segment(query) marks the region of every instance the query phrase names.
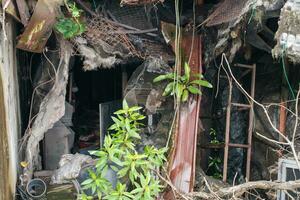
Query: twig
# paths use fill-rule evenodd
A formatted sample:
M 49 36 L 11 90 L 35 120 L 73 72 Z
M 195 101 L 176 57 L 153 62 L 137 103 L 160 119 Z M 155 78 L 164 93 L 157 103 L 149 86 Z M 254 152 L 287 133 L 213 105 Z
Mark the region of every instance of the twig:
M 144 31 L 121 23 L 120 23 L 106 18 L 105 20 L 110 23 L 117 26 L 127 29 L 132 30 L 139 32 L 140 32 Z M 94 17 L 99 17 L 99 14 L 98 14 L 85 5 L 81 0 L 75 0 L 75 2 L 79 4 L 84 10 Z M 146 32 L 150 30 L 144 30 L 146 31 L 145 33 L 150 36 L 154 37 L 158 37 L 158 35 L 148 32 Z M 132 34 L 136 33 L 137 34 L 136 32 L 132 32 Z M 109 12 L 108 14 L 110 14 Z M 153 32 L 152 30 L 151 32 Z
M 298 111 L 299 98 L 300 94 L 300 85 L 299 87 L 296 99 L 295 112 L 296 116 L 295 117 L 295 122 L 293 134 L 292 139 L 292 143 L 295 143 L 295 138 L 297 130 L 298 124 L 298 118 L 299 120 Z
M 295 180 L 297 181 L 280 182 L 264 181 L 259 181 L 249 182 L 235 186 L 224 188 L 222 188 L 214 192 L 214 193 L 218 195 L 218 197 L 222 198 L 226 197 L 226 199 L 234 194 L 235 194 L 236 198 L 242 195 L 249 190 L 258 189 L 269 190 L 267 189 L 278 190 L 286 190 L 290 191 L 295 189 L 300 188 L 300 180 Z M 206 199 L 215 199 L 215 196 L 212 194 L 204 192 L 194 192 L 189 194 L 189 196 L 194 198 L 195 197 Z
M 190 200 L 193 198 L 187 197 L 177 190 L 177 188 L 172 184 L 170 180 L 168 180 L 161 175 L 157 170 L 156 173 L 160 179 L 169 185 L 173 191 L 174 192 L 180 196 L 182 198 L 186 200 Z
M 298 156 L 295 149 L 294 144 L 293 142 L 279 130 L 277 128 L 273 123 L 268 113 L 267 107 L 257 101 L 252 97 L 248 93 L 241 85 L 233 74 L 231 70 L 229 62 L 227 59 L 225 54 L 223 52 L 222 56 L 221 65 L 228 77 L 231 77 L 233 77 L 232 78 L 240 89 L 246 96 L 247 98 L 252 100 L 256 105 L 262 108 L 268 121 L 272 128 L 277 133 L 281 136 L 290 147 L 292 151 L 292 153 L 299 169 L 300 169 L 300 165 L 299 161 Z M 230 76 L 228 76 L 228 75 L 227 71 L 223 65 L 224 60 L 226 63 Z M 273 141 L 275 141 L 274 139 Z

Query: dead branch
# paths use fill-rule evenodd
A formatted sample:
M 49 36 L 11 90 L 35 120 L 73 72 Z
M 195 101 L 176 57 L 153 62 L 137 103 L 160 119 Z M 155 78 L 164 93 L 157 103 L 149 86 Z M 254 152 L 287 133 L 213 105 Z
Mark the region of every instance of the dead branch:
M 271 190 L 284 190 L 291 191 L 300 188 L 300 180 L 295 180 L 297 181 L 280 182 L 266 181 L 261 181 L 249 182 L 235 186 L 232 187 L 222 188 L 217 191 L 214 192 L 214 194 L 210 193 L 202 192 L 195 192 L 188 194 L 188 196 L 193 198 L 194 199 L 215 199 L 216 195 L 221 198 L 230 198 L 234 195 L 235 197 L 239 197 L 243 195 L 245 193 L 250 190 L 256 189 Z
M 121 3 L 121 5 L 142 5 L 156 3 L 162 3 L 165 1 L 163 0 L 122 0 Z
M 49 92 L 44 98 L 40 106 L 39 112 L 36 117 L 31 129 L 29 133 L 28 140 L 26 144 L 25 159 L 28 165 L 24 169 L 23 174 L 27 181 L 32 178 L 33 172 L 39 165 L 39 143 L 44 137 L 45 132 L 51 128 L 64 114 L 64 107 L 66 88 L 68 77 L 69 61 L 72 51 L 71 45 L 67 42 L 62 39 L 60 43 L 61 51 L 61 58 L 55 78 L 55 82 L 52 88 Z
M 265 115 L 268 122 L 271 126 L 274 131 L 285 141 L 283 142 L 276 141 L 274 140 L 266 137 L 258 133 L 257 133 L 259 136 L 264 138 L 264 139 L 277 144 L 285 145 L 290 147 L 292 154 L 296 162 L 299 169 L 300 169 L 300 164 L 297 153 L 295 149 L 295 142 L 293 137 L 291 141 L 285 134 L 284 134 L 280 131 L 272 121 L 268 112 L 268 107 L 260 103 L 249 95 L 248 93 L 242 86 L 233 74 L 231 67 L 228 60 L 227 59 L 225 54 L 223 53 L 222 55 L 221 66 L 229 79 L 232 78 L 238 87 L 239 89 L 240 87 L 241 92 L 245 94 L 248 99 L 249 99 L 256 105 L 263 109 Z M 297 101 L 296 99 L 296 104 L 298 104 L 299 95 L 299 91 L 298 90 Z M 296 124 L 297 126 L 298 113 L 296 113 Z M 223 64 L 225 62 L 227 66 L 227 70 Z M 296 111 L 298 107 L 296 105 Z

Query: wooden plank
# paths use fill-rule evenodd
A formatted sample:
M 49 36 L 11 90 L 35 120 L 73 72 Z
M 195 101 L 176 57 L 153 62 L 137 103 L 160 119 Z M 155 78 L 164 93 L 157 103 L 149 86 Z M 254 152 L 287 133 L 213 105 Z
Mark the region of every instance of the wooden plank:
M 10 155 L 8 147 L 8 143 L 7 132 L 8 134 L 6 123 L 6 114 L 5 109 L 6 111 L 4 97 L 3 84 L 1 70 L 0 73 L 0 111 L 1 109 L 0 116 L 0 161 L 0 191 L 0 199 L 2 200 L 6 200 L 13 199 L 12 190 L 11 192 L 10 184 L 6 181 L 9 180 L 9 155 Z
M 0 68 L 0 178 L 0 200 L 10 200 L 14 199 L 17 177 L 17 164 L 18 166 L 17 149 L 18 137 L 20 134 L 20 118 L 18 80 L 17 72 L 15 44 L 14 43 L 15 37 L 14 20 L 10 17 L 6 17 L 4 22 L 7 40 L 4 40 L 4 34 L 2 29 L 0 32 L 0 61 L 1 59 Z

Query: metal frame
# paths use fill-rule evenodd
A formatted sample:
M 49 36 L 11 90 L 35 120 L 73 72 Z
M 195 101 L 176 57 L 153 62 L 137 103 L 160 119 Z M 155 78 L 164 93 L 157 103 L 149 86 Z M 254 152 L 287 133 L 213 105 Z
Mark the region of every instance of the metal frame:
M 296 169 L 294 170 L 299 170 L 296 161 L 293 159 L 280 159 L 278 165 L 278 181 L 283 182 L 288 181 L 290 180 L 286 180 L 287 176 L 287 168 Z M 279 190 L 278 189 L 277 196 L 277 200 L 286 200 L 286 195 L 283 191 Z
M 249 99 L 249 104 L 243 104 L 235 102 L 236 103 L 232 103 L 232 80 L 230 77 L 229 82 L 229 92 L 227 109 L 226 118 L 225 140 L 224 155 L 223 176 L 223 181 L 226 182 L 227 180 L 228 161 L 229 147 L 238 148 L 243 148 L 247 149 L 247 154 L 246 173 L 246 177 L 247 181 L 249 181 L 250 175 L 250 165 L 251 161 L 252 145 L 252 137 L 254 114 L 253 105 L 253 101 Z M 238 108 L 243 110 L 247 109 L 250 109 L 249 114 L 249 120 L 248 135 L 247 144 L 236 144 L 230 143 L 230 128 L 231 108 L 233 106 L 240 107 Z M 250 94 L 252 98 L 254 98 L 255 92 L 255 86 L 256 68 L 256 64 L 250 65 L 238 64 L 234 65 L 237 67 L 246 68 L 248 72 L 252 71 L 251 80 L 251 90 Z

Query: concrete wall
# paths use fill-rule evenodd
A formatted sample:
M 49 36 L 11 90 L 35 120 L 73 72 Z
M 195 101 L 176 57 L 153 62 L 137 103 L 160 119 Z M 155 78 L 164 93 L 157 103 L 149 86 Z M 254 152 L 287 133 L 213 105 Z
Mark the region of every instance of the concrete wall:
M 17 177 L 18 155 L 18 140 L 20 133 L 20 122 L 19 93 L 17 73 L 17 66 L 15 44 L 15 40 L 14 21 L 7 16 L 5 23 L 5 31 L 7 36 L 7 40 L 4 39 L 4 34 L 2 26 L 0 26 L 0 200 L 7 200 L 14 199 L 15 187 Z

